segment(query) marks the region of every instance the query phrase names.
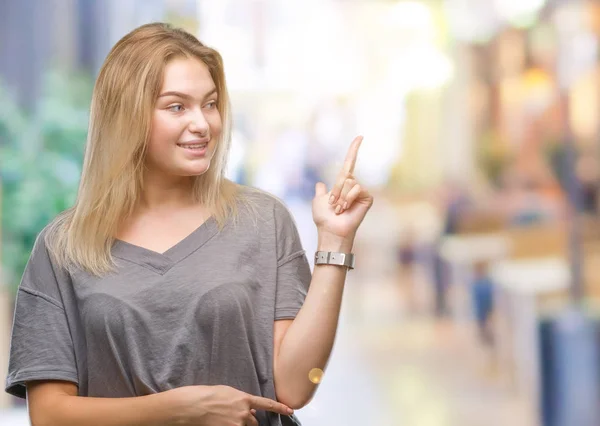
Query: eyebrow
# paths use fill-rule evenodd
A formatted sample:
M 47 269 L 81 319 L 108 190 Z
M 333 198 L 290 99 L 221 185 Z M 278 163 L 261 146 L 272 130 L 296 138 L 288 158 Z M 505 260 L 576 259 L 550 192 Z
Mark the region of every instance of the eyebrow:
M 180 97 L 180 98 L 189 100 L 193 100 L 193 97 L 187 94 L 181 92 L 175 91 L 169 91 L 163 93 L 158 96 L 159 98 L 163 97 L 172 96 Z M 204 95 L 204 99 L 217 92 L 217 88 L 215 86 L 214 88 Z

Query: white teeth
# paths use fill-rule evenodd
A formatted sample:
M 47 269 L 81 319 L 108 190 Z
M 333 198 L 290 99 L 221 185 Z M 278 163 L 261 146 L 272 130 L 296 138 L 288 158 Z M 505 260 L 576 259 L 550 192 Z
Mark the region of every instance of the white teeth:
M 200 144 L 196 145 L 179 145 L 185 148 L 192 149 L 198 149 L 203 148 L 208 144 Z

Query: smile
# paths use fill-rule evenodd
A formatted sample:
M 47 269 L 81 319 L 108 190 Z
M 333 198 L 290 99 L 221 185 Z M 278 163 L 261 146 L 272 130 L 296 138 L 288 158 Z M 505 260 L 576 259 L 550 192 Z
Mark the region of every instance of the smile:
M 186 145 L 182 144 L 178 144 L 178 146 L 182 147 L 182 148 L 195 150 L 197 149 L 201 149 L 205 148 L 208 144 L 209 143 L 206 143 L 202 144 L 188 144 Z

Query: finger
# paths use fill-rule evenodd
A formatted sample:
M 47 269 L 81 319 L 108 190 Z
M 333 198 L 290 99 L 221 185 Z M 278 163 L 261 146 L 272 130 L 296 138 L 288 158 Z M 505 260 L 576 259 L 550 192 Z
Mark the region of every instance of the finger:
M 354 179 L 353 175 L 347 175 L 340 173 L 332 189 L 331 194 L 329 201 L 330 204 L 334 204 L 339 203 L 338 201 L 344 187 L 347 179 Z
M 265 410 L 281 414 L 289 415 L 294 411 L 285 405 L 271 399 L 256 396 L 252 396 L 250 400 L 250 404 L 252 408 Z
M 345 210 L 349 209 L 355 201 L 362 191 L 363 193 L 363 189 L 360 184 L 356 183 L 350 190 L 345 198 L 346 198 L 346 207 L 343 209 Z
M 343 171 L 348 175 L 354 174 L 354 169 L 356 162 L 359 148 L 363 140 L 363 136 L 357 136 L 353 141 L 350 146 L 344 163 Z
M 331 193 L 329 200 L 329 204 L 333 205 L 334 204 L 336 203 L 343 187 L 343 184 L 345 180 L 345 176 L 340 176 L 332 188 Z
M 259 424 L 255 416 L 251 413 L 249 413 L 249 414 L 245 421 L 245 425 L 248 426 L 259 426 Z
M 344 165 L 338 176 L 337 180 L 332 189 L 331 194 L 329 201 L 330 204 L 333 204 L 337 202 L 344 183 L 344 180 L 348 178 L 352 178 L 353 173 L 356 162 L 359 147 L 362 142 L 363 138 L 362 136 L 357 136 L 353 141 L 350 147 L 345 160 Z
M 327 188 L 325 184 L 321 182 L 317 182 L 315 188 L 315 195 L 317 196 L 321 196 L 326 194 L 327 192 Z
M 356 179 L 347 178 L 344 182 L 335 210 L 336 213 L 340 213 L 347 208 L 346 203 L 348 194 L 351 190 L 356 184 Z

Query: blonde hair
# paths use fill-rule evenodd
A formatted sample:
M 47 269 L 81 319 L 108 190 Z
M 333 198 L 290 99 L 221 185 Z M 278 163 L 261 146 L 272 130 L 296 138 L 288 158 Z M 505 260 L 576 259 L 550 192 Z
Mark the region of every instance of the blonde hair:
M 63 212 L 48 226 L 45 241 L 49 251 L 59 265 L 70 270 L 75 266 L 99 276 L 111 271 L 114 267 L 111 249 L 120 226 L 133 212 L 139 200 L 143 186 L 143 171 L 147 142 L 150 132 L 152 114 L 162 83 L 165 66 L 171 59 L 183 57 L 200 59 L 208 68 L 218 91 L 217 107 L 223 123 L 222 133 L 208 171 L 202 175 L 193 177 L 193 195 L 215 218 L 221 230 L 229 217 L 238 218 L 238 201 L 251 208 L 253 203 L 241 194 L 239 185 L 227 180 L 224 176 L 230 144 L 231 124 L 229 100 L 221 55 L 215 50 L 204 45 L 191 34 L 163 23 L 152 23 L 140 27 L 125 35 L 110 51 L 98 75 L 92 97 L 87 141 L 80 184 L 74 206 Z

